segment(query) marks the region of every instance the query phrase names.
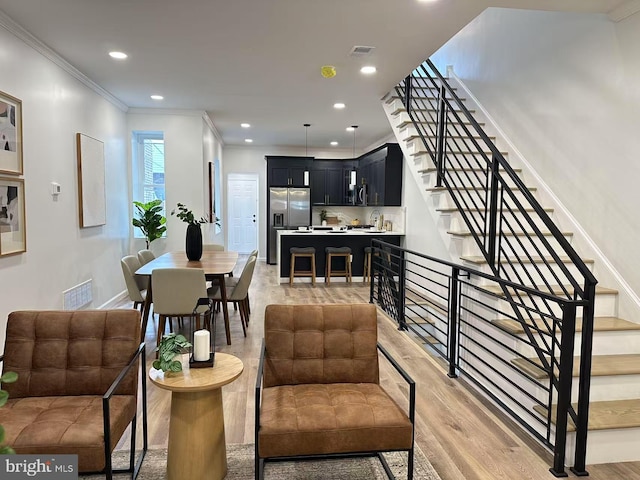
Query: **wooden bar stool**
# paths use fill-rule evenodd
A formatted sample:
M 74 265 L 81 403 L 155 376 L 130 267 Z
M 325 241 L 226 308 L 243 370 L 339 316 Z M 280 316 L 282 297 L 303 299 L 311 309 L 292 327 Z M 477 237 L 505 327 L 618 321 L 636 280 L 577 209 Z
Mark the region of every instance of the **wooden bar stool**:
M 293 285 L 293 280 L 295 276 L 304 277 L 312 277 L 312 285 L 315 286 L 316 274 L 315 251 L 315 247 L 291 247 L 290 252 L 291 256 L 290 261 L 290 276 L 289 281 L 290 285 Z M 295 264 L 296 258 L 310 258 L 311 265 L 309 270 L 295 270 Z
M 372 247 L 364 247 L 365 256 L 363 272 L 363 282 L 366 283 L 371 281 L 371 276 L 372 270 L 371 272 L 372 260 Z
M 346 277 L 348 283 L 350 283 L 352 279 L 351 270 L 351 251 L 350 247 L 326 247 L 325 249 L 326 257 L 325 282 L 330 285 L 330 279 L 333 275 L 337 277 L 342 276 Z M 344 258 L 345 264 L 344 270 L 332 270 L 332 260 L 334 257 L 339 258 Z

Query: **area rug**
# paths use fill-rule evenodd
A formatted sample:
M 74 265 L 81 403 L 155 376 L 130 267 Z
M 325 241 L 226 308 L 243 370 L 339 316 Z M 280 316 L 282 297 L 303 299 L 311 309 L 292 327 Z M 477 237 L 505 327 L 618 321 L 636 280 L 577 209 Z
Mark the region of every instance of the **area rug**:
M 379 460 L 373 456 L 362 458 L 321 460 L 315 461 L 274 462 L 265 464 L 265 480 L 382 480 L 387 478 Z M 228 470 L 225 480 L 254 480 L 254 444 L 228 444 L 227 448 Z M 149 450 L 145 457 L 138 480 L 164 480 L 166 476 L 166 450 Z M 439 476 L 421 451 L 416 446 L 414 458 L 414 480 L 440 480 Z M 407 454 L 402 452 L 392 452 L 383 454 L 397 479 L 406 479 Z M 114 454 L 114 463 L 117 467 L 127 463 L 127 454 L 123 452 Z M 90 480 L 104 478 L 100 475 L 81 475 L 80 478 Z M 114 479 L 123 480 L 131 477 L 127 475 L 115 475 Z

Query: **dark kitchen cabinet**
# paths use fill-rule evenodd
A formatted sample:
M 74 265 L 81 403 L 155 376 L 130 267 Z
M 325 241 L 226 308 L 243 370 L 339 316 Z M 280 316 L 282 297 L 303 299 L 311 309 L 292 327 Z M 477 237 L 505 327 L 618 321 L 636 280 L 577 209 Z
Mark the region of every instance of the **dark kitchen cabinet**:
M 350 187 L 351 177 L 351 172 L 355 171 L 357 163 L 353 159 L 347 160 L 314 160 L 312 169 L 311 188 L 311 199 L 313 205 L 325 205 L 348 206 L 353 205 L 353 191 Z
M 402 176 L 403 154 L 398 144 L 385 144 L 377 149 L 367 153 L 359 158 L 358 181 L 358 185 L 367 184 L 367 204 L 371 206 L 400 206 L 402 201 Z
M 313 157 L 296 157 L 274 156 L 266 156 L 267 164 L 267 178 L 268 186 L 294 186 L 296 187 L 309 186 L 311 165 L 313 161 Z

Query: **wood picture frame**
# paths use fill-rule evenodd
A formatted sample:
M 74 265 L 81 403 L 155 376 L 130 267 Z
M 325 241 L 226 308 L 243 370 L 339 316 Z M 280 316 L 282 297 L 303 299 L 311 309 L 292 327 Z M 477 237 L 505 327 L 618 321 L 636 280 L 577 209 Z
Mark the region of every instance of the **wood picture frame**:
M 26 252 L 26 225 L 25 204 L 24 181 L 23 179 L 12 177 L 0 177 L 0 257 Z
M 0 173 L 11 175 L 23 175 L 23 152 L 22 129 L 22 103 L 19 99 L 0 91 Z
M 105 176 L 104 142 L 83 134 L 76 133 L 77 153 L 78 185 L 80 227 L 85 228 L 106 225 L 106 199 Z

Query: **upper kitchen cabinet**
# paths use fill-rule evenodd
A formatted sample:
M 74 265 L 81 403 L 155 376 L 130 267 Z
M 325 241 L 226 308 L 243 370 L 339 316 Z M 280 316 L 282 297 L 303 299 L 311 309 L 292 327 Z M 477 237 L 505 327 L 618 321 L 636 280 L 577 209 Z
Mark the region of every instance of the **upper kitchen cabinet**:
M 358 185 L 367 184 L 367 204 L 373 206 L 401 206 L 402 198 L 402 176 L 403 154 L 398 144 L 386 144 L 365 154 L 359 158 L 358 180 Z
M 267 178 L 268 186 L 292 186 L 297 187 L 310 186 L 310 173 L 313 157 L 298 157 L 276 156 L 266 156 L 267 164 Z
M 311 200 L 313 205 L 352 205 L 351 200 L 349 187 L 350 177 L 350 172 L 355 169 L 355 162 L 352 160 L 314 160 L 311 173 Z

